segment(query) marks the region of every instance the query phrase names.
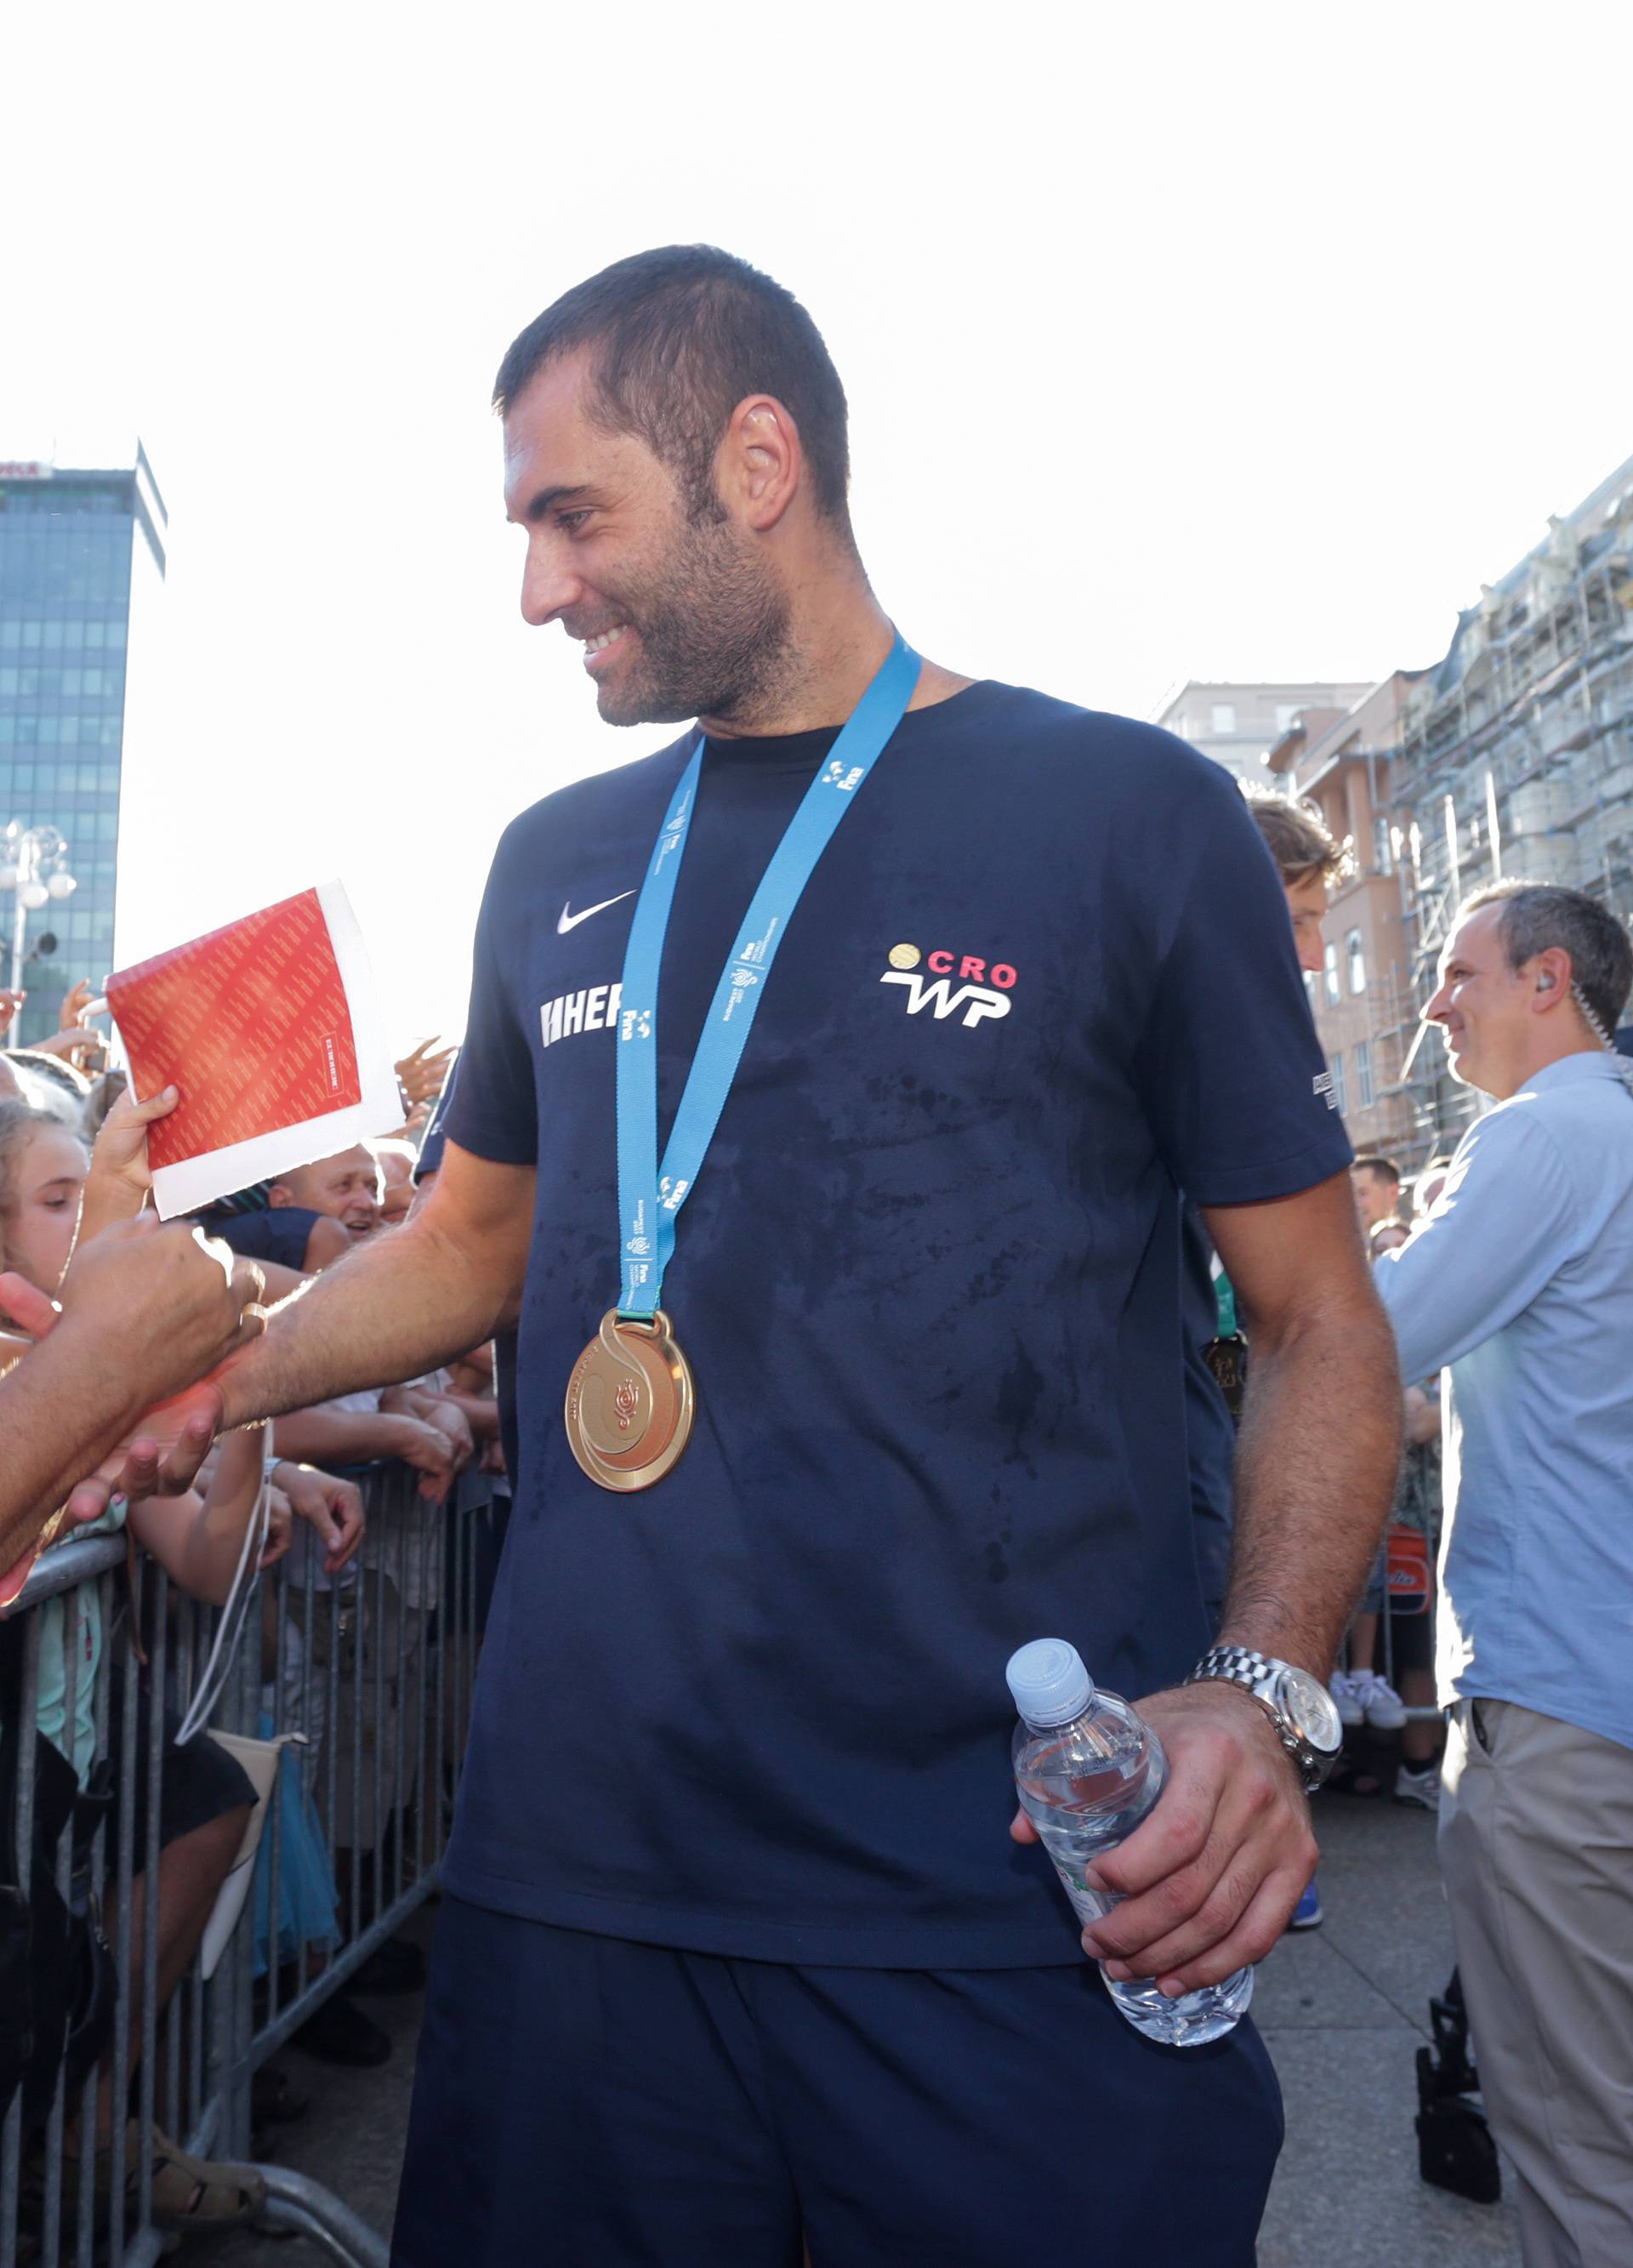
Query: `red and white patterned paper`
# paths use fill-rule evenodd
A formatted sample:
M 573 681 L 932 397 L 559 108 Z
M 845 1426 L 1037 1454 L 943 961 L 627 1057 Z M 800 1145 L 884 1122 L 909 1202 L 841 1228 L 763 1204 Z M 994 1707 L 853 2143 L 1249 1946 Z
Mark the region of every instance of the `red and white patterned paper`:
M 173 1084 L 181 1097 L 175 1110 L 149 1130 L 158 1210 L 167 1218 L 390 1129 L 401 1110 L 394 1075 L 380 1042 L 366 955 L 342 886 L 327 882 L 109 976 L 106 997 L 129 1057 L 133 1087 L 144 1099 Z

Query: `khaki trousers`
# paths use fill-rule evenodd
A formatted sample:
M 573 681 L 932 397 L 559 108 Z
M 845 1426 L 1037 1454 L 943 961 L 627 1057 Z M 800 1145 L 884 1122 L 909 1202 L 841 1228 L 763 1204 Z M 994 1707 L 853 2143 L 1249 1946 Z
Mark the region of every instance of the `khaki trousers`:
M 1633 2268 L 1633 1749 L 1509 1702 L 1464 1700 L 1453 1713 L 1443 1772 L 1438 1845 L 1479 2075 L 1495 2132 L 1519 2176 L 1518 2210 L 1525 2268 Z

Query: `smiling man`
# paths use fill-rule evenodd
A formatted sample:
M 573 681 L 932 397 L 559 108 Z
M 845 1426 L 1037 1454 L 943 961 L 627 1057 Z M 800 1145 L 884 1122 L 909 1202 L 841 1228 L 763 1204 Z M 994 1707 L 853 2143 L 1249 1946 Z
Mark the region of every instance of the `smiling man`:
M 919 660 L 875 600 L 850 531 L 844 392 L 814 324 L 789 292 L 728 254 L 693 247 L 640 254 L 577 286 L 521 333 L 499 372 L 507 512 L 525 532 L 524 615 L 577 643 L 603 716 L 622 724 L 702 722 L 653 755 L 566 788 L 515 821 L 499 846 L 478 932 L 471 1014 L 435 1191 L 405 1227 L 366 1244 L 271 1325 L 268 1357 L 224 1376 L 229 1418 L 426 1369 L 518 1320 L 519 1493 L 487 1640 L 439 1928 L 395 2241 L 399 2266 L 796 2268 L 894 2268 L 908 2259 L 1010 2268 L 1019 2245 L 1111 2268 L 1247 2268 L 1280 2134 L 1275 2078 L 1249 2022 L 1216 2048 L 1165 2052 L 1128 2028 L 1103 1991 L 1041 1848 L 1012 1840 L 1004 1663 L 1019 1642 L 1058 1630 L 1162 1729 L 1172 1773 L 1151 1818 L 1100 1870 L 1125 1902 L 1095 1928 L 1093 1950 L 1174 1992 L 1221 1978 L 1276 1942 L 1314 1859 L 1304 1791 L 1337 1744 L 1322 1677 L 1374 1546 L 1394 1476 L 1399 1398 L 1276 871 L 1229 776 L 1158 731 Z M 1189 1533 L 1177 1189 L 1201 1205 L 1255 1335 L 1225 1653 L 1210 1655 Z M 911 451 L 913 387 L 905 379 L 890 430 Z
M 270 1185 L 267 1197 L 271 1209 L 301 1208 L 337 1221 L 354 1241 L 371 1235 L 381 1222 L 383 1201 L 382 1169 L 371 1147 L 360 1143 L 345 1151 L 280 1174 Z
M 1442 1027 L 1454 1076 L 1498 1105 L 1468 1129 L 1424 1227 L 1376 1267 L 1408 1378 L 1447 1369 L 1438 1696 L 1452 1715 L 1441 1781 L 1440 1849 L 1482 2086 L 1497 2132 L 1515 2161 L 1526 2268 L 1594 2268 L 1633 2260 L 1633 1096 L 1610 1040 L 1633 987 L 1633 947 L 1620 920 L 1593 897 L 1553 886 L 1512 881 L 1467 902 L 1441 955 L 1439 987 L 1423 1014 Z

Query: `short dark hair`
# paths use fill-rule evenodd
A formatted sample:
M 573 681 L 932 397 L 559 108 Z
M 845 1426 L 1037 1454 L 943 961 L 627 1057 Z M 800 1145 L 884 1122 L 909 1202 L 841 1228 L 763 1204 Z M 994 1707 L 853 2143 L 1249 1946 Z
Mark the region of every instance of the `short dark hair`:
M 1563 949 L 1570 957 L 1572 980 L 1607 1040 L 1615 1032 L 1633 988 L 1633 947 L 1623 923 L 1602 902 L 1585 893 L 1556 885 L 1523 880 L 1497 882 L 1469 895 L 1458 910 L 1458 921 L 1492 903 L 1503 907 L 1497 928 L 1512 970 L 1517 971 L 1538 954 L 1551 948 Z
M 1357 1156 L 1353 1162 L 1352 1170 L 1369 1169 L 1379 1176 L 1399 1186 L 1402 1179 L 1401 1168 L 1395 1160 L 1379 1152 Z
M 593 415 L 611 431 L 636 434 L 678 475 L 693 514 L 702 516 L 713 505 L 713 465 L 731 411 L 746 397 L 762 391 L 785 405 L 798 426 L 819 508 L 828 519 L 848 521 L 848 408 L 841 380 L 813 319 L 790 291 L 742 260 L 709 245 L 651 249 L 614 263 L 563 294 L 521 332 L 506 352 L 495 383 L 494 407 L 504 416 L 541 367 L 584 346 L 595 349 Z
M 1254 786 L 1245 792 L 1249 811 L 1276 860 L 1284 887 L 1291 887 L 1319 873 L 1329 884 L 1338 880 L 1346 869 L 1347 851 L 1330 834 L 1316 806 Z

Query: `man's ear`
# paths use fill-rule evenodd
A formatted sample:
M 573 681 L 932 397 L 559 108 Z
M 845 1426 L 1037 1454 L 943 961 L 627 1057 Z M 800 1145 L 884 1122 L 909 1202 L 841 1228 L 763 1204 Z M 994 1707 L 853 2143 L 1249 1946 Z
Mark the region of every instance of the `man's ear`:
M 1565 948 L 1556 946 L 1545 949 L 1533 958 L 1532 968 L 1533 997 L 1531 1005 L 1534 1012 L 1548 1013 L 1571 997 L 1572 973 L 1570 954 Z
M 758 533 L 767 533 L 777 524 L 799 490 L 803 476 L 803 449 L 792 415 L 776 398 L 762 394 L 746 397 L 732 412 L 716 462 L 717 484 L 725 504 Z
M 296 1202 L 295 1194 L 285 1182 L 275 1181 L 268 1186 L 268 1207 L 275 1209 L 286 1209 L 293 1206 Z

